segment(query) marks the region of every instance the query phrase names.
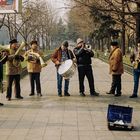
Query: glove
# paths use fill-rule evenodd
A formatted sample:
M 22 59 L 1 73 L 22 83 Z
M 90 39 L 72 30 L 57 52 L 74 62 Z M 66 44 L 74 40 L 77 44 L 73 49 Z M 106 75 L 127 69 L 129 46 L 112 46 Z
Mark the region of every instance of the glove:
M 32 56 L 28 56 L 28 61 L 32 61 L 33 59 L 33 57 Z
M 36 63 L 38 63 L 39 65 L 40 61 L 39 58 L 38 60 L 37 58 Z
M 19 57 L 21 61 L 24 61 L 24 57 L 20 55 Z
M 16 60 L 20 60 L 20 56 L 19 55 L 15 55 L 14 59 Z

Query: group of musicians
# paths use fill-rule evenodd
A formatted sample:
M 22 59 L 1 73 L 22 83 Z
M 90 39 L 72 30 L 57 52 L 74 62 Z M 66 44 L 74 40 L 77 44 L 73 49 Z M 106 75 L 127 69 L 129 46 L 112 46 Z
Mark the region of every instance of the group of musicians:
M 24 55 L 20 53 L 16 54 L 16 52 L 19 48 L 19 44 L 17 40 L 18 39 L 14 39 L 9 42 L 10 44 L 10 50 L 5 54 L 3 55 L 6 55 L 5 59 L 2 60 L 4 61 L 0 61 L 0 65 L 1 64 L 7 63 L 6 64 L 7 88 L 6 97 L 8 101 L 10 101 L 12 96 L 12 88 L 13 82 L 15 85 L 15 98 L 20 99 L 24 99 L 21 95 L 20 80 L 20 75 L 22 70 L 21 65 L 21 61 L 22 63 L 25 59 L 27 62 L 27 68 L 29 76 L 30 81 L 31 93 L 28 95 L 31 96 L 35 95 L 35 86 L 36 88 L 37 94 L 38 96 L 42 96 L 40 79 L 41 65 L 39 57 L 36 57 L 32 56 L 32 53 L 39 54 L 37 55 L 43 57 L 43 53 L 39 50 L 38 43 L 37 41 L 33 40 L 30 44 L 31 48 Z M 77 46 L 74 48 L 73 52 L 69 49 L 69 45 L 68 41 L 66 41 L 62 42 L 61 46 L 52 54 L 51 58 L 52 62 L 54 62 L 56 67 L 57 77 L 57 84 L 58 96 L 62 98 L 62 84 L 63 76 L 58 73 L 58 69 L 62 62 L 66 61 L 66 60 L 70 59 L 74 62 L 72 63 L 77 63 L 79 80 L 79 92 L 81 96 L 85 96 L 84 78 L 87 77 L 89 83 L 90 93 L 91 96 L 97 96 L 100 94 L 95 91 L 94 80 L 91 63 L 91 59 L 94 55 L 93 51 L 91 49 L 87 49 L 84 42 L 81 38 L 77 38 Z M 69 79 L 65 79 L 64 94 L 64 96 L 70 96 L 69 89 Z
M 31 89 L 31 93 L 28 95 L 33 96 L 35 93 L 35 85 L 36 85 L 37 96 L 42 96 L 41 91 L 40 77 L 41 67 L 42 69 L 40 61 L 39 56 L 42 56 L 43 58 L 43 54 L 40 50 L 39 52 L 38 42 L 35 40 L 31 41 L 30 46 L 32 47 L 24 54 L 22 54 L 22 51 L 18 50 L 20 47 L 18 42 L 17 39 L 14 39 L 9 42 L 10 46 L 9 50 L 3 51 L 1 51 L 0 58 L 1 56 L 0 62 L 1 70 L 1 74 L 0 81 L 2 86 L 3 73 L 2 75 L 2 65 L 6 63 L 6 68 L 7 86 L 6 97 L 8 101 L 10 101 L 12 96 L 12 86 L 14 82 L 15 88 L 14 86 L 15 94 L 15 98 L 19 99 L 23 99 L 23 97 L 21 95 L 20 80 L 20 76 L 22 71 L 21 62 L 23 62 L 25 59 L 27 62 L 27 69 L 29 74 Z M 33 55 L 31 53 L 38 54 L 38 57 Z M 0 105 L 3 105 L 1 102 Z M 18 53 L 15 52 L 19 51 L 18 52 Z

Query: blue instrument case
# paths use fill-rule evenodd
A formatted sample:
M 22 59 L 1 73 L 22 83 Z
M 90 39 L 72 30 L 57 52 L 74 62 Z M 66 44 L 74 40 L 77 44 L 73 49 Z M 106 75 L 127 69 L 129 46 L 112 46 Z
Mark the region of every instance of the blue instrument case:
M 132 121 L 132 117 L 133 109 L 132 107 L 128 107 L 116 105 L 113 105 L 109 104 L 108 107 L 107 117 L 108 125 L 109 130 L 132 130 L 134 128 L 131 122 Z

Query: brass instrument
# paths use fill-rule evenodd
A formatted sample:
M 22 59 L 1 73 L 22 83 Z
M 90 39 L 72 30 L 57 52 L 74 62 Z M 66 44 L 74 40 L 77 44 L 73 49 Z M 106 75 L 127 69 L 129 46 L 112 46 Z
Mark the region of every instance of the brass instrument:
M 46 64 L 43 59 L 38 53 L 33 52 L 29 52 L 27 53 L 28 57 L 30 54 L 33 58 L 34 56 L 35 61 L 37 59 L 39 59 L 40 63 L 42 68 L 46 66 L 47 66 L 47 62 Z
M 24 46 L 25 48 L 25 42 L 22 42 L 20 46 L 15 53 L 13 57 L 14 57 L 20 53 L 20 52 L 23 48 Z M 17 67 L 20 65 L 20 60 L 13 59 L 13 65 Z
M 0 62 L 1 62 L 5 59 L 7 55 L 5 54 L 9 53 L 10 47 L 11 46 L 6 45 L 8 46 L 0 46 Z
M 13 61 L 13 65 L 17 67 L 20 65 L 20 61 L 19 60 L 15 60 L 15 58 L 14 57 L 20 53 L 20 52 L 23 48 L 24 46 L 25 48 L 25 42 L 22 42 L 20 46 L 15 53 L 16 54 L 10 55 L 14 58 Z M 6 53 L 9 54 L 10 52 L 10 46 L 8 45 L 6 46 L 0 46 L 1 51 L 0 52 L 1 55 L 0 62 L 5 59 L 7 55 L 4 54 Z M 5 53 L 3 53 L 4 51 Z
M 92 49 L 91 45 L 87 45 L 86 43 L 85 47 L 86 49 L 91 50 Z

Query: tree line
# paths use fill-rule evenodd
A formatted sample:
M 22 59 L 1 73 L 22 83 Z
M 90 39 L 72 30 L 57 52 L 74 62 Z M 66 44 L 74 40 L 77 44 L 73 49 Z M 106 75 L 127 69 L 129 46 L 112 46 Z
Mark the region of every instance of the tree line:
M 82 37 L 91 42 L 95 46 L 99 49 L 104 50 L 104 48 L 108 47 L 109 45 L 110 40 L 115 39 L 117 39 L 120 43 L 124 56 L 126 52 L 128 52 L 130 47 L 134 47 L 137 41 L 140 37 L 140 1 L 138 0 L 71 0 L 71 4 L 69 5 L 70 9 L 69 16 L 69 22 L 74 25 L 75 29 Z

